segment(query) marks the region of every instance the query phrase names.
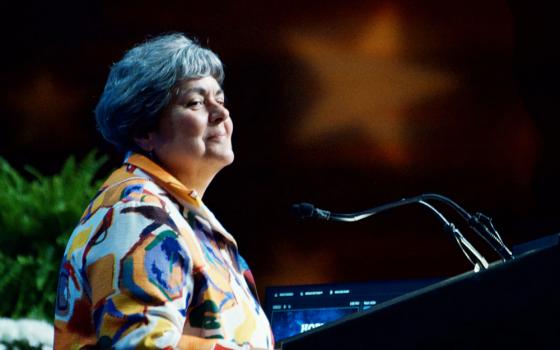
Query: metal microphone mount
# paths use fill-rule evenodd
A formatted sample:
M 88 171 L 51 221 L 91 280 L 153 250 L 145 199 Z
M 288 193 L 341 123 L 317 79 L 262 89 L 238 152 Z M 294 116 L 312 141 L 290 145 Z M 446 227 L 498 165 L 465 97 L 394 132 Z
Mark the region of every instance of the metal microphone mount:
M 324 220 L 351 222 L 358 221 L 390 209 L 414 203 L 418 203 L 431 210 L 439 219 L 444 225 L 445 230 L 451 233 L 457 242 L 459 246 L 468 259 L 474 266 L 474 271 L 488 268 L 488 262 L 461 233 L 457 227 L 449 221 L 433 206 L 428 201 L 436 201 L 445 204 L 455 210 L 467 223 L 470 228 L 479 236 L 486 241 L 501 258 L 504 261 L 510 260 L 514 258 L 511 250 L 507 247 L 494 227 L 491 218 L 481 213 L 470 214 L 456 203 L 447 197 L 438 194 L 428 193 L 413 197 L 405 198 L 369 209 L 354 213 L 333 213 L 326 210 L 315 208 L 312 204 L 306 203 L 295 204 L 292 208 L 295 215 L 301 218 L 314 218 Z

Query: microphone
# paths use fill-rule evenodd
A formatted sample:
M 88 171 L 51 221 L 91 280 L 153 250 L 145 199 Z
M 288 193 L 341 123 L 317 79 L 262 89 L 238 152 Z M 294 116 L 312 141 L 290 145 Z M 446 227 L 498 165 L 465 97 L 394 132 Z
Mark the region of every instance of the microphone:
M 331 212 L 329 211 L 315 208 L 312 204 L 303 202 L 305 203 L 292 204 L 292 214 L 301 219 L 309 218 L 313 218 L 325 220 L 329 220 L 331 216 Z
M 303 202 L 303 203 L 292 204 L 292 213 L 297 217 L 301 219 L 310 218 L 314 218 L 323 220 L 327 220 L 349 222 L 355 222 L 389 209 L 413 203 L 417 203 L 421 198 L 418 196 L 407 199 L 406 198 L 370 209 L 364 211 L 353 213 L 333 213 L 327 210 L 317 208 L 312 204 Z
M 333 213 L 327 210 L 316 208 L 313 204 L 307 203 L 300 203 L 292 205 L 292 211 L 295 216 L 301 219 L 310 218 L 325 220 L 349 222 L 355 222 L 384 211 L 390 209 L 414 203 L 420 204 L 429 209 L 436 214 L 440 221 L 444 224 L 444 228 L 453 235 L 463 252 L 467 257 L 475 266 L 475 272 L 480 266 L 487 268 L 488 264 L 479 252 L 466 239 L 455 226 L 444 217 L 438 210 L 428 203 L 429 199 L 444 203 L 456 211 L 468 224 L 471 229 L 488 243 L 500 256 L 504 261 L 514 259 L 513 255 L 504 243 L 492 224 L 491 219 L 481 213 L 477 213 L 473 216 L 449 198 L 438 194 L 429 193 L 413 197 L 405 198 L 366 210 L 353 213 Z

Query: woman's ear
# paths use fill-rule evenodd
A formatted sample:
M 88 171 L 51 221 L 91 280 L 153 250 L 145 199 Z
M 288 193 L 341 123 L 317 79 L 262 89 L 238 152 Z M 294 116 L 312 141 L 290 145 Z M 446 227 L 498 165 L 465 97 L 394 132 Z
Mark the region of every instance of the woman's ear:
M 155 139 L 154 141 L 155 136 L 153 132 L 141 132 L 143 133 L 138 133 L 134 138 L 134 142 L 144 151 L 148 153 L 153 151 L 155 147 Z

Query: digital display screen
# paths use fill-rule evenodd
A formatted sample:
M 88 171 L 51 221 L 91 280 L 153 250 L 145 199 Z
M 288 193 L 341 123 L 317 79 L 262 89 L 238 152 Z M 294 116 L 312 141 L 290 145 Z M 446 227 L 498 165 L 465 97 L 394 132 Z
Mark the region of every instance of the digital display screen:
M 384 302 L 441 281 L 443 278 L 375 281 L 360 283 L 346 283 L 268 287 L 266 291 L 264 309 L 270 321 L 273 333 L 277 341 L 305 332 L 354 313 L 366 310 Z

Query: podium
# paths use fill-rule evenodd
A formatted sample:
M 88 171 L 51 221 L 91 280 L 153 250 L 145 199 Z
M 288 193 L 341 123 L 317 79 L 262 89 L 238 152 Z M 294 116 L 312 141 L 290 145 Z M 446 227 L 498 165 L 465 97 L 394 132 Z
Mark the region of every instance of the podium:
M 487 270 L 462 274 L 378 305 L 372 309 L 352 315 L 302 334 L 284 340 L 280 347 L 285 350 L 314 349 L 513 349 L 560 349 L 560 244 L 526 253 L 508 262 L 494 262 Z

